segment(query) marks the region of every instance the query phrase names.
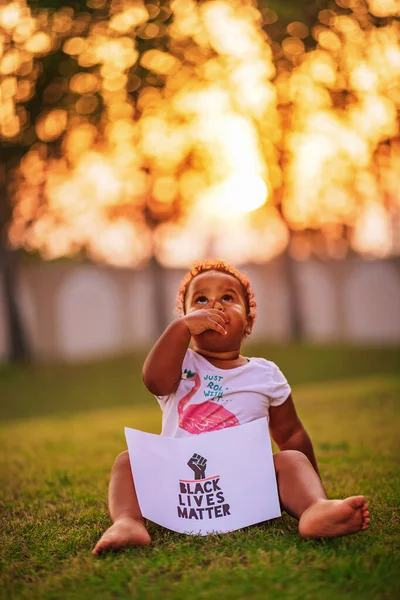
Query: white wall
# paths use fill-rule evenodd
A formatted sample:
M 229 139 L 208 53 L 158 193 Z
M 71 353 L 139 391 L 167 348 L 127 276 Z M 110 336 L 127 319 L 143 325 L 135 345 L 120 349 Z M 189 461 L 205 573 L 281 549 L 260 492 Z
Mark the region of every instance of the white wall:
M 18 289 L 19 301 L 33 350 L 38 360 L 76 360 L 117 353 L 150 345 L 155 340 L 155 294 L 162 292 L 165 297 L 165 313 L 170 320 L 174 319 L 177 288 L 185 272 L 178 270 L 167 271 L 162 274 L 162 282 L 148 269 L 138 271 L 120 270 L 88 264 L 78 265 L 70 263 L 40 263 L 35 265 L 24 265 L 20 273 Z M 363 343 L 400 343 L 400 260 L 364 261 L 358 258 L 343 261 L 308 261 L 295 264 L 294 281 L 300 301 L 300 312 L 306 339 L 318 343 L 336 341 Z M 282 259 L 264 265 L 250 265 L 242 269 L 251 279 L 257 302 L 257 318 L 252 338 L 256 340 L 285 341 L 290 340 L 290 299 L 286 271 Z M 5 327 L 4 296 L 0 286 L 0 360 L 6 360 L 8 342 Z M 159 292 L 152 287 L 162 283 Z
M 121 337 L 119 314 L 119 291 L 112 274 L 94 268 L 90 265 L 85 265 L 68 274 L 62 281 L 57 294 L 53 300 L 56 307 L 56 321 L 59 344 L 58 351 L 62 356 L 68 359 L 81 358 L 88 358 L 93 356 L 111 354 L 119 349 Z
M 340 329 L 338 325 L 338 291 L 335 285 L 334 278 L 327 267 L 321 263 L 308 261 L 308 262 L 300 263 L 297 272 L 297 279 L 302 301 L 301 309 L 303 321 L 304 332 L 307 339 L 317 342 L 325 342 L 335 340 L 340 337 Z
M 400 281 L 399 270 L 393 263 L 366 263 L 354 265 L 349 274 L 344 292 L 344 296 L 346 328 L 349 339 L 362 342 L 367 341 L 377 341 L 398 342 L 400 337 Z

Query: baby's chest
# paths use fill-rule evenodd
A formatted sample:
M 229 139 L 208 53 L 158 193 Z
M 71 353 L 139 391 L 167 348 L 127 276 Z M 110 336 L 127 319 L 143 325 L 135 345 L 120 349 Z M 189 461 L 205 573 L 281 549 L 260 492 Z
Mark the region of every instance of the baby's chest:
M 265 394 L 255 386 L 233 380 L 222 375 L 205 375 L 202 378 L 199 386 L 191 400 L 191 404 L 211 403 L 222 407 L 232 412 L 237 416 L 251 414 L 253 418 L 265 416 L 268 409 L 269 401 Z

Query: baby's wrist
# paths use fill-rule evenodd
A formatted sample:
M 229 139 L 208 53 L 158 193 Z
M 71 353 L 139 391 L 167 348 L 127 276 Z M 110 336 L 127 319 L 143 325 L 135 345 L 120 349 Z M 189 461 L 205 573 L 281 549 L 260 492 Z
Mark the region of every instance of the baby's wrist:
M 182 334 L 182 335 L 187 334 L 189 338 L 189 342 L 190 341 L 191 335 L 190 329 L 188 324 L 187 321 L 186 315 L 183 316 L 178 318 L 174 323 L 178 332 Z

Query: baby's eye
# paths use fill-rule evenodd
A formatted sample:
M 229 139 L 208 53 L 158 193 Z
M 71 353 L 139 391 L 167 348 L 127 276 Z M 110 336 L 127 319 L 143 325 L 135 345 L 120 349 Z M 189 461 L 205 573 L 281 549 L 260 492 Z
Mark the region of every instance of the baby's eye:
M 201 304 L 207 304 L 208 302 L 207 298 L 204 296 L 199 296 L 196 300 L 195 302 Z
M 233 300 L 233 296 L 230 294 L 225 294 L 222 296 L 222 300 L 228 302 L 232 301 Z

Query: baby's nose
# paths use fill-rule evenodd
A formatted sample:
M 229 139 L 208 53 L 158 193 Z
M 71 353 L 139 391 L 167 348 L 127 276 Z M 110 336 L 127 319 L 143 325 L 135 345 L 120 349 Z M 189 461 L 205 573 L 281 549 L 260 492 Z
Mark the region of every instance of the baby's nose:
M 210 306 L 211 308 L 215 308 L 219 310 L 223 310 L 223 306 L 222 306 L 221 302 L 216 299 L 211 299 L 210 302 Z

